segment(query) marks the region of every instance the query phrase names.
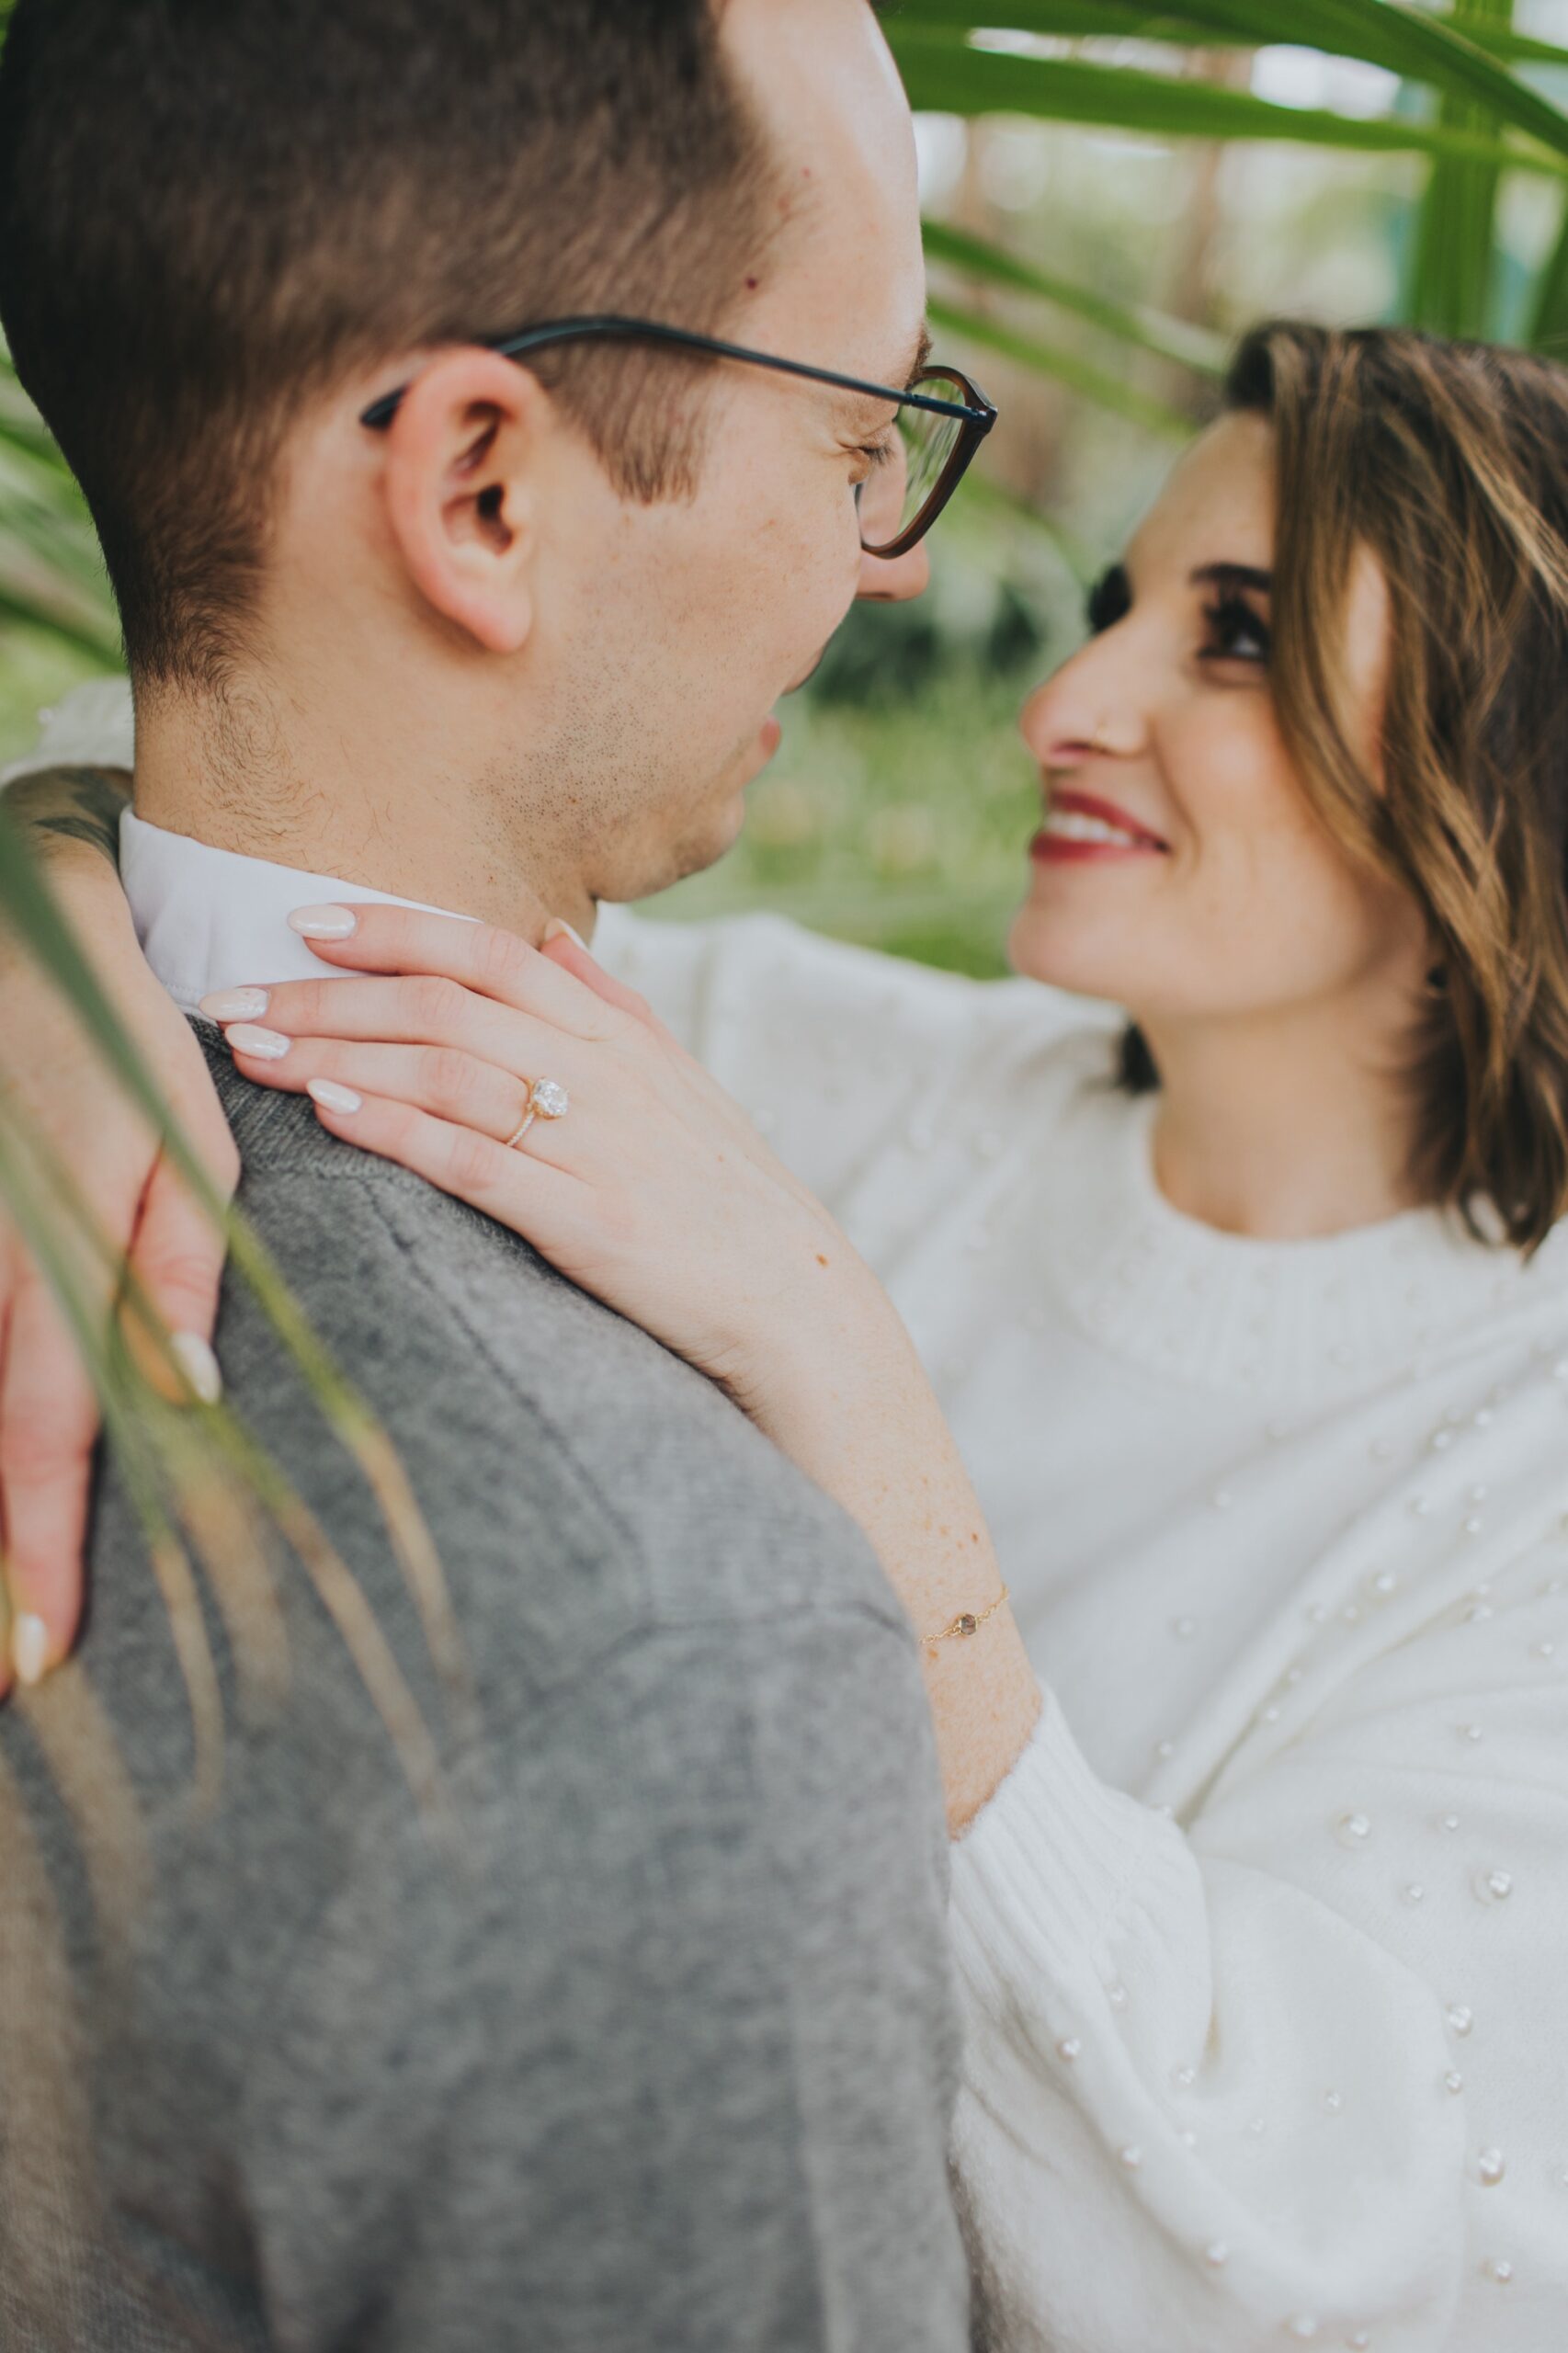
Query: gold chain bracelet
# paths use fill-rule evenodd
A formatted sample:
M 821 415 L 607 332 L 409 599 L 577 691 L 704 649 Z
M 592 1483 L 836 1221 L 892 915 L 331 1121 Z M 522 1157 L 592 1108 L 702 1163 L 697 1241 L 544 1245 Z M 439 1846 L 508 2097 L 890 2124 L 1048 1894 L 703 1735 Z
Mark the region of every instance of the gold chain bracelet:
M 925 1642 L 930 1643 L 955 1638 L 966 1639 L 974 1635 L 982 1626 L 1005 1607 L 1010 1597 L 1010 1588 L 1005 1585 L 999 1597 L 990 1607 L 981 1613 L 964 1612 L 938 1631 L 924 1638 Z

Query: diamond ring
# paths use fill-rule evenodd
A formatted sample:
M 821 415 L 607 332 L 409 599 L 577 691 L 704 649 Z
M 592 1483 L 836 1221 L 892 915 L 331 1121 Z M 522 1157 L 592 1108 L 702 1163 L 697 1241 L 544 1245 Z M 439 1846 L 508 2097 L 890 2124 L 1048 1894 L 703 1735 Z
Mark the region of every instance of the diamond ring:
M 534 1083 L 528 1092 L 523 1120 L 513 1135 L 506 1140 L 506 1149 L 518 1147 L 538 1120 L 557 1120 L 563 1119 L 570 1109 L 570 1097 L 564 1087 L 555 1081 L 546 1078 Z

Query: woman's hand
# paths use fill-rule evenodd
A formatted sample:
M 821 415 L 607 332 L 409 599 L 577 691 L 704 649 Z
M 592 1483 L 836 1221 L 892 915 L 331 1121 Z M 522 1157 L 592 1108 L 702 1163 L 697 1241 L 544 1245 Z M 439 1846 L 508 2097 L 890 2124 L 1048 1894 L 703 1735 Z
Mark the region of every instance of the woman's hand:
M 18 945 L 0 948 L 0 1091 L 23 1136 L 38 1137 L 65 1167 L 108 1240 L 128 1255 L 133 1272 L 174 1335 L 196 1394 L 214 1394 L 218 1375 L 210 1347 L 225 1252 L 222 1241 L 160 1153 L 157 1142 L 51 983 Z M 68 1653 L 80 1618 L 86 1506 L 98 1417 L 93 1385 L 47 1283 L 9 1220 L 0 1216 L 0 1483 L 10 1626 L 0 1620 L 0 1691 L 8 1685 L 13 1664 L 28 1682 Z M 181 1126 L 226 1197 L 238 1182 L 238 1158 L 199 1046 L 187 1022 L 145 965 L 111 861 L 114 780 L 74 770 L 31 777 L 7 792 L 6 807 L 43 858 L 55 895 Z M 81 1266 L 107 1325 L 114 1311 L 118 1284 L 96 1256 Z M 152 1359 L 148 1376 L 168 1387 Z
M 922 1642 L 952 1826 L 960 1829 L 988 1798 L 1025 1744 L 1038 1711 L 1039 1691 L 1008 1609 L 987 1531 L 954 1443 L 897 1313 L 825 1211 L 775 1158 L 735 1105 L 635 998 L 562 938 L 543 953 L 500 931 L 398 907 L 304 910 L 291 920 L 325 961 L 374 977 L 232 991 L 208 1000 L 246 1077 L 312 1096 L 320 1121 L 335 1136 L 403 1165 L 523 1235 L 573 1280 L 638 1323 L 726 1389 L 762 1429 L 865 1529 Z M 541 1080 L 564 1093 L 563 1115 L 528 1115 Z M 977 1632 L 952 1635 L 959 1621 L 983 1614 Z
M 322 1123 L 341 1139 L 399 1163 L 525 1236 L 572 1280 L 632 1318 L 765 1419 L 777 1366 L 787 1361 L 791 1380 L 852 1324 L 892 1327 L 884 1297 L 824 1211 L 772 1154 L 735 1104 L 638 1001 L 563 939 L 547 955 L 500 930 L 392 906 L 308 912 L 306 919 L 344 930 L 311 943 L 332 964 L 385 977 L 289 983 L 207 999 L 214 1017 L 245 1013 L 225 1031 L 238 1068 L 259 1083 L 312 1095 Z M 562 1087 L 571 1108 L 560 1119 L 540 1115 L 511 1149 L 539 1080 Z

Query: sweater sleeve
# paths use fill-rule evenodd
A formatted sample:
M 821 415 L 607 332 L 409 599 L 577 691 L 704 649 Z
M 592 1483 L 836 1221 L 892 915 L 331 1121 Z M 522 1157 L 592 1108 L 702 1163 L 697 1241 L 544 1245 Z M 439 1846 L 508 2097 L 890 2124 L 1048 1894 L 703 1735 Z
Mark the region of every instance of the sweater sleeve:
M 39 738 L 28 753 L 0 772 L 0 789 L 28 774 L 50 767 L 88 766 L 131 770 L 134 764 L 134 717 L 131 688 L 123 677 L 94 681 L 73 689 L 57 707 L 39 713 Z
M 1562 1586 L 1534 1556 L 1479 1604 L 1472 1596 L 1381 1649 L 1326 1693 L 1258 1722 L 1178 1822 L 1098 1780 L 1051 1695 L 1033 1744 L 956 1852 L 952 1917 L 969 2052 L 957 2143 L 997 2343 L 1131 2353 L 1249 2353 L 1298 2340 L 1403 2353 L 1498 2341 L 1484 2322 L 1505 2292 L 1515 2325 L 1537 2296 L 1542 2336 L 1507 2336 L 1510 2345 L 1556 2342 L 1564 2273 L 1560 1965 L 1568 1917 L 1561 1863 L 1568 1815 L 1568 1700 L 1560 1666 Z

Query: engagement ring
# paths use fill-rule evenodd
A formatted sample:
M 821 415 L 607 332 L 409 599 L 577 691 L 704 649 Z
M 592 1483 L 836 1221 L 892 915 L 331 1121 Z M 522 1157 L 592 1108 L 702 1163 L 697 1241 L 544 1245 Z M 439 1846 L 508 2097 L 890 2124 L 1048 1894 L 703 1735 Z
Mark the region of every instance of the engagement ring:
M 570 1109 L 570 1097 L 563 1086 L 551 1079 L 540 1079 L 530 1087 L 524 1117 L 516 1131 L 507 1141 L 506 1148 L 516 1148 L 520 1145 L 537 1120 L 558 1120 L 564 1118 Z

